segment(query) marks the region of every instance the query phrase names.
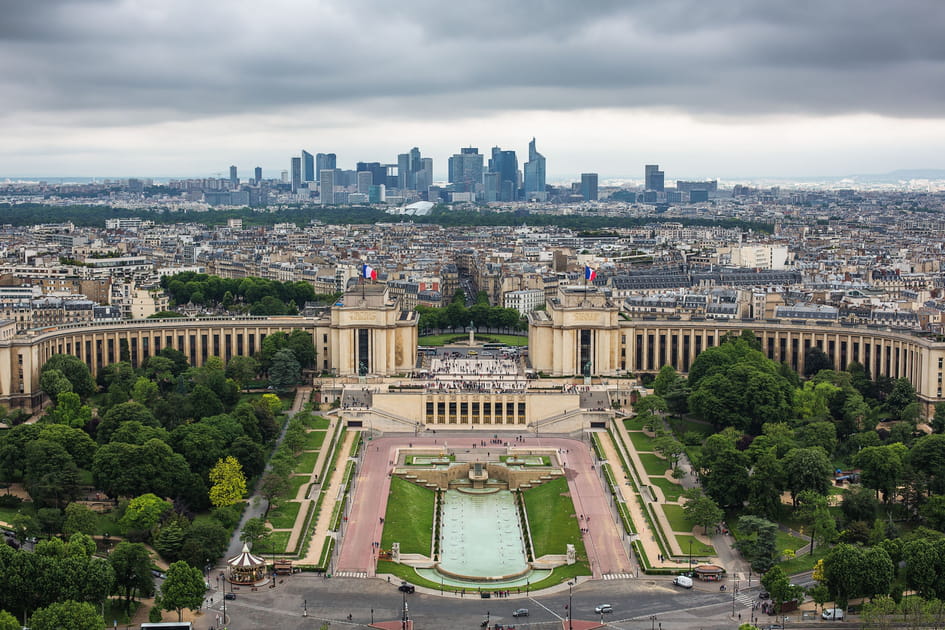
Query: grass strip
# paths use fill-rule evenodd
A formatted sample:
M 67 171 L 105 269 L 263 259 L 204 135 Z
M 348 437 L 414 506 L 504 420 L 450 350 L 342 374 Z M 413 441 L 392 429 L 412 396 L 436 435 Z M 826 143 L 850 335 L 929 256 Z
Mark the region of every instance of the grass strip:
M 288 501 L 269 511 L 268 520 L 274 529 L 291 529 L 297 519 L 301 505 L 301 503 L 296 501 Z
M 434 512 L 435 494 L 433 490 L 409 482 L 395 476 L 391 480 L 391 484 L 381 542 L 381 548 L 390 550 L 394 542 L 399 542 L 401 554 L 413 553 L 430 556 Z
M 566 479 L 561 477 L 527 490 L 523 492 L 529 526 L 532 536 L 535 557 L 540 557 L 547 554 L 565 554 L 567 544 L 573 544 L 579 557 L 586 557 L 577 517 Z

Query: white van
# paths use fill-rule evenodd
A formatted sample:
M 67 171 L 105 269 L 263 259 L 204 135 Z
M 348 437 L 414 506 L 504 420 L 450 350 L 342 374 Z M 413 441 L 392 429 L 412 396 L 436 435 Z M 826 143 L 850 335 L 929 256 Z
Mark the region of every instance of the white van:
M 843 620 L 844 616 L 844 612 L 843 609 L 837 608 L 832 608 L 828 609 L 824 609 L 822 613 L 822 619 L 827 620 Z
M 689 589 L 693 588 L 693 582 L 691 577 L 685 576 L 677 576 L 673 581 L 674 585 Z

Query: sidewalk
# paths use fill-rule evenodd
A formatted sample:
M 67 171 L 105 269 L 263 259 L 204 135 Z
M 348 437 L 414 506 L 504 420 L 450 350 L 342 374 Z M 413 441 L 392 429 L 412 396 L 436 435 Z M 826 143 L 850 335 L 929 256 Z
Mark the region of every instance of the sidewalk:
M 322 551 L 329 536 L 334 536 L 329 529 L 332 515 L 336 501 L 341 498 L 339 495 L 341 491 L 346 465 L 350 458 L 348 457 L 356 435 L 357 431 L 346 431 L 337 447 L 342 455 L 338 458 L 335 470 L 329 472 L 329 481 L 320 513 L 317 517 L 316 523 L 306 555 L 298 560 L 298 564 L 317 564 L 321 558 Z M 301 528 L 298 519 L 295 526 Z M 293 536 L 297 536 L 296 530 L 293 528 Z M 331 449 L 325 448 L 325 452 Z

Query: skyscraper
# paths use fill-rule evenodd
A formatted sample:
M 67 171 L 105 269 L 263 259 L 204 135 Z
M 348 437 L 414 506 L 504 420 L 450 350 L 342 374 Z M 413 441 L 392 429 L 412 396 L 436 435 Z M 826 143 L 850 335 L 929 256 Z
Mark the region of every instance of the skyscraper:
M 664 172 L 659 170 L 659 165 L 655 164 L 651 164 L 649 165 L 645 165 L 645 191 L 651 191 L 662 192 L 665 190 L 664 181 Z
M 262 179 L 262 168 L 258 166 L 254 168 L 254 182 L 257 186 L 261 183 Z
M 449 157 L 449 180 L 454 186 L 454 192 L 475 192 L 477 187 L 482 186 L 483 158 L 476 147 L 461 148 L 461 153 Z
M 357 193 L 369 194 L 370 188 L 373 184 L 373 174 L 369 171 L 357 171 Z
M 317 153 L 315 160 L 316 173 L 320 174 L 324 170 L 332 170 L 337 168 L 336 159 L 336 154 L 332 153 Z
M 291 190 L 294 194 L 301 187 L 302 177 L 302 161 L 301 157 L 293 157 L 291 160 Z
M 582 173 L 581 178 L 581 193 L 584 201 L 598 201 L 598 173 Z
M 493 147 L 490 159 L 488 163 L 489 173 L 499 173 L 498 196 L 496 200 L 501 201 L 513 201 L 518 197 L 517 192 L 518 166 L 516 154 L 514 150 L 503 150 L 499 147 Z
M 546 160 L 536 149 L 536 141 L 533 137 L 529 145 L 529 158 L 525 165 L 524 187 L 525 197 L 526 200 L 545 200 L 546 196 Z
M 229 175 L 230 187 L 234 189 L 239 187 L 239 181 L 237 167 L 238 166 L 232 165 L 229 168 Z
M 426 192 L 433 183 L 433 162 L 432 158 L 420 158 L 420 168 L 413 174 L 415 178 L 415 189 L 418 191 Z
M 333 205 L 335 202 L 335 190 L 336 180 L 339 173 L 336 169 L 324 169 L 319 172 L 319 194 L 322 205 Z
M 302 170 L 302 182 L 308 182 L 315 181 L 315 164 L 313 155 L 303 149 L 301 152 Z
M 397 155 L 398 188 L 405 191 L 408 187 L 408 181 L 410 173 L 410 153 L 403 153 Z

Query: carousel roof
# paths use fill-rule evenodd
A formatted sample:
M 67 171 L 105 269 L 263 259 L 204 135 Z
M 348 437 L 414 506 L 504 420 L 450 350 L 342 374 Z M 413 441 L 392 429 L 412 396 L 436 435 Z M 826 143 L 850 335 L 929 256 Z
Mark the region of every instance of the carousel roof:
M 243 568 L 247 569 L 257 567 L 265 564 L 265 560 L 250 553 L 248 545 L 244 543 L 241 553 L 237 556 L 227 561 L 229 566 L 236 569 Z

